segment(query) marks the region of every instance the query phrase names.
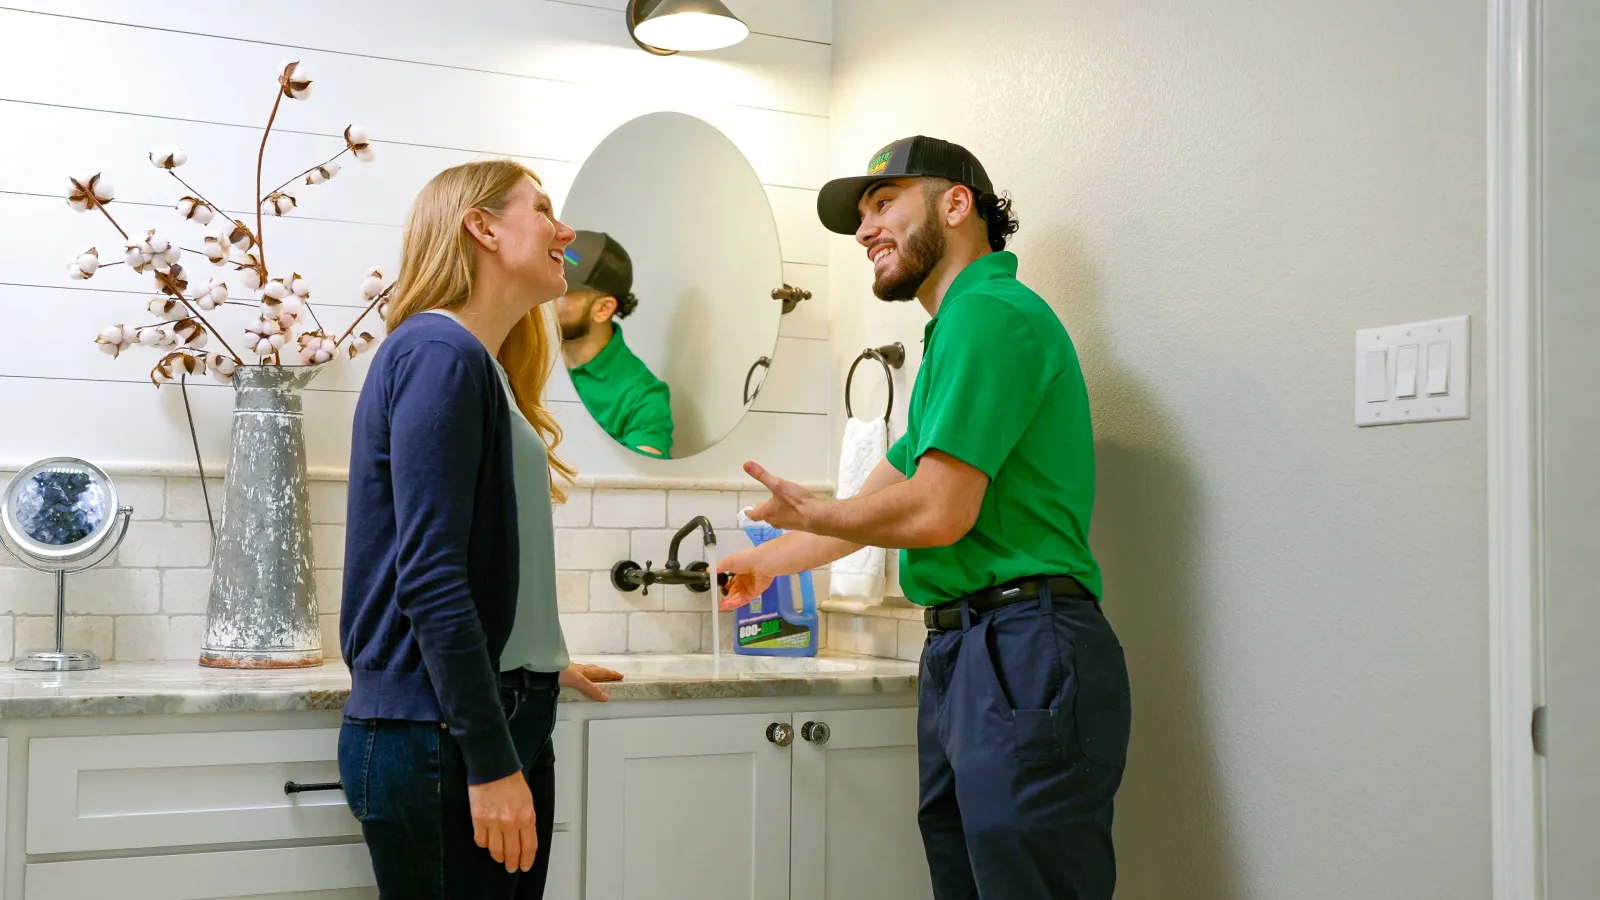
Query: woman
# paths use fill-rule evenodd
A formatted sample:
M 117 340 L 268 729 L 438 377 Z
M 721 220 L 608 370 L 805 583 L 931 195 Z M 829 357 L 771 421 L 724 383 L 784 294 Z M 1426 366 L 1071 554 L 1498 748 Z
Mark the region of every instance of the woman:
M 551 509 L 564 497 L 551 472 L 570 478 L 574 471 L 552 453 L 561 431 L 540 400 L 553 354 L 544 304 L 564 294 L 563 252 L 575 233 L 558 221 L 534 174 L 512 161 L 484 161 L 447 169 L 428 182 L 413 204 L 403 239 L 401 268 L 388 320 L 389 335 L 376 354 L 357 405 L 353 435 L 341 642 L 353 681 L 339 743 L 339 766 L 350 808 L 361 822 L 383 898 L 538 898 L 544 890 L 554 793 L 552 733 L 559 686 L 568 685 L 599 701 L 606 698 L 568 659 L 557 615 Z

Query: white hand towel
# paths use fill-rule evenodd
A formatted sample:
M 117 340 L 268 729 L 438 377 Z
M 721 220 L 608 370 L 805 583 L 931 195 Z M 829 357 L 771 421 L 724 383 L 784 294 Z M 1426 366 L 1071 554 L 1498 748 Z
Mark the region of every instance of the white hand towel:
M 836 497 L 841 500 L 853 497 L 859 492 L 870 474 L 885 457 L 888 449 L 888 430 L 883 418 L 866 421 L 850 418 L 846 423 L 842 444 Z M 885 583 L 886 551 L 882 548 L 868 546 L 832 564 L 829 593 L 834 596 L 860 598 L 878 601 L 883 597 Z

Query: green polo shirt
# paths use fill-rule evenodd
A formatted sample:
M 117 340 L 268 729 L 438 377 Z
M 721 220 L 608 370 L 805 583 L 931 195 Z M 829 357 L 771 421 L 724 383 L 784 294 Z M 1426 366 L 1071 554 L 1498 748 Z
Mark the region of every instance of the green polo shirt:
M 662 458 L 670 456 L 673 428 L 669 387 L 629 350 L 624 340 L 621 326 L 613 324 L 614 332 L 610 341 L 591 361 L 568 370 L 575 389 L 585 406 L 606 433 L 625 446 L 645 455 L 654 455 L 639 449 L 646 446 L 656 448 Z
M 937 449 L 978 469 L 990 478 L 975 525 L 963 538 L 949 547 L 902 550 L 900 580 L 908 600 L 933 606 L 1025 576 L 1072 575 L 1098 597 L 1102 590 L 1100 569 L 1087 544 L 1095 481 L 1093 440 L 1087 391 L 1075 349 L 1059 318 L 1043 299 L 1016 279 L 1017 257 L 1010 252 L 996 252 L 975 260 L 957 277 L 925 331 L 923 360 L 910 398 L 907 433 L 889 450 L 888 461 L 909 478 L 924 454 Z

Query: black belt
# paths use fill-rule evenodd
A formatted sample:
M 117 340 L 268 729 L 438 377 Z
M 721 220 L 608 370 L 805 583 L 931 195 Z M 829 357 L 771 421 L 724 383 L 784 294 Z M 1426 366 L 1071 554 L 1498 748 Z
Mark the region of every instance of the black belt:
M 1047 584 L 1053 601 L 1084 601 L 1095 602 L 1096 598 L 1075 579 L 1069 576 L 1056 576 L 1048 578 L 1036 577 L 1016 580 L 960 599 L 924 610 L 924 622 L 929 631 L 940 632 L 962 629 L 962 608 L 963 602 L 970 608 L 974 623 L 978 617 L 1012 605 L 1038 599 L 1042 586 Z

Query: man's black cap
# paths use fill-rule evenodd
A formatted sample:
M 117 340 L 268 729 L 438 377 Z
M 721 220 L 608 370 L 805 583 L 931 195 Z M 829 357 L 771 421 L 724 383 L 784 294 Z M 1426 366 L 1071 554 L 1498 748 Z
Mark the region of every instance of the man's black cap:
M 968 186 L 978 193 L 993 193 L 993 187 L 982 165 L 974 155 L 959 145 L 926 136 L 915 136 L 899 140 L 881 149 L 869 162 L 866 175 L 836 179 L 827 183 L 819 194 L 817 206 L 819 218 L 826 228 L 836 233 L 853 235 L 860 226 L 861 220 L 858 204 L 870 187 L 884 180 L 908 177 L 937 177 Z
M 565 251 L 563 268 L 569 292 L 585 287 L 620 299 L 627 297 L 631 289 L 632 275 L 631 259 L 621 245 L 604 233 L 588 231 L 578 231 L 575 238 Z

